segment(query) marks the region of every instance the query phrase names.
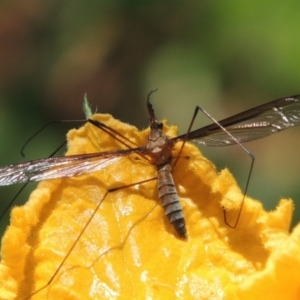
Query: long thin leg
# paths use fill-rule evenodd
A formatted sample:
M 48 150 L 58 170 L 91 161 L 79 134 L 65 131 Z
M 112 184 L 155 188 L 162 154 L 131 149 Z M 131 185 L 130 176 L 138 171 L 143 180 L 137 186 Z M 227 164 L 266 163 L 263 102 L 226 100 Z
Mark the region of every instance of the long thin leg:
M 227 219 L 226 212 L 223 208 L 224 216 L 224 223 L 231 228 L 236 228 L 240 218 L 242 210 L 244 204 L 245 196 L 247 192 L 251 176 L 255 160 L 255 156 L 242 144 L 240 143 L 238 139 L 233 136 L 235 135 L 233 135 L 205 110 L 198 106 L 195 109 L 194 113 L 187 132 L 185 136 L 185 138 L 179 151 L 178 157 L 176 159 L 174 163 L 174 167 L 177 162 L 179 158 L 185 144 L 188 139 L 190 133 L 195 120 L 199 110 L 204 114 L 216 124 L 229 136 L 238 144 L 251 159 L 251 163 L 249 173 L 247 179 L 243 197 L 239 212 L 235 222 L 234 221 L 234 225 L 229 224 L 228 220 Z
M 3 217 L 11 206 L 12 206 L 15 201 L 28 184 L 30 182 L 27 182 L 21 187 L 17 193 L 12 199 L 5 207 L 3 211 L 1 212 L 0 217 L 0 222 L 2 221 Z M 65 141 L 48 157 L 53 157 L 62 147 L 66 145 L 67 142 Z
M 109 189 L 106 192 L 102 198 L 97 205 L 93 212 L 90 216 L 88 220 L 83 227 L 81 231 L 70 248 L 65 256 L 52 276 L 46 284 L 35 291 L 23 299 L 23 300 L 27 300 L 31 298 L 33 296 L 37 294 L 49 286 L 57 276 L 59 272 L 78 243 L 82 236 L 85 231 L 91 222 L 98 211 L 101 205 L 107 196 L 108 194 L 137 185 L 149 182 L 157 179 L 157 177 L 155 177 L 135 183 L 115 188 Z
M 125 142 L 126 141 L 132 144 L 133 146 L 138 147 L 138 145 L 137 144 L 133 142 L 125 136 L 114 129 L 101 122 L 96 120 L 88 119 L 87 121 L 103 131 L 116 140 L 128 148 L 133 148 Z M 151 160 L 145 156 L 139 153 L 136 153 L 139 155 L 143 158 L 149 162 L 151 162 Z M 120 139 L 122 138 L 123 140 Z
M 30 137 L 28 139 L 24 144 L 21 149 L 21 154 L 24 158 L 25 156 L 25 155 L 24 151 L 26 147 L 32 139 L 33 139 L 47 127 L 52 124 L 60 123 L 65 122 L 63 123 L 80 122 L 82 123 L 88 121 L 86 120 L 53 120 L 55 121 L 51 121 L 46 124 L 36 132 Z
M 138 146 L 137 144 L 133 142 L 122 134 L 105 124 L 97 120 L 88 119 L 87 122 L 91 123 L 92 124 L 106 133 L 110 136 L 112 137 L 128 148 L 131 148 L 132 146 L 127 145 L 125 142 L 118 138 L 119 137 L 130 143 L 136 147 Z

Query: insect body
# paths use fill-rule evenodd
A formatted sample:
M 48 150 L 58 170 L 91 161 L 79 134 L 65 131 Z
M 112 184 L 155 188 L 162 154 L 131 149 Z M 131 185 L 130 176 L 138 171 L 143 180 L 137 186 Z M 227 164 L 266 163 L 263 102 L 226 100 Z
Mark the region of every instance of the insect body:
M 156 120 L 152 106 L 148 99 L 147 105 L 150 118 L 150 127 L 151 131 L 149 135 L 146 147 L 147 151 L 149 151 L 149 155 L 152 159 L 157 168 L 158 174 L 158 185 L 159 197 L 165 210 L 165 214 L 174 226 L 180 237 L 186 238 L 186 228 L 182 209 L 172 176 L 172 168 L 171 164 L 172 156 L 172 150 L 174 145 L 174 141 L 167 138 L 163 131 L 163 124 Z

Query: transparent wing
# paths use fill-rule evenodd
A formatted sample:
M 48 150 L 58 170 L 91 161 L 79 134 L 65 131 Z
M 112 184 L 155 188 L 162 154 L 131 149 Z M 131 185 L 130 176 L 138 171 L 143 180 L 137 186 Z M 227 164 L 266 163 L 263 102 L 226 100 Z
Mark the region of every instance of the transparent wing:
M 123 156 L 133 153 L 142 153 L 143 148 L 135 148 L 131 149 L 127 149 L 109 152 L 75 155 L 60 157 L 54 157 L 36 160 L 20 163 L 10 165 L 0 168 L 0 186 L 11 185 L 11 184 L 45 180 L 66 177 L 78 176 L 84 174 L 94 172 L 102 169 L 118 161 Z
M 220 121 L 220 124 L 241 143 L 243 143 L 258 139 L 300 124 L 300 95 L 279 99 L 256 107 Z M 236 141 L 216 124 L 212 124 L 189 133 L 188 139 L 199 144 L 218 147 L 236 144 Z M 185 139 L 185 134 L 176 138 L 179 139 Z

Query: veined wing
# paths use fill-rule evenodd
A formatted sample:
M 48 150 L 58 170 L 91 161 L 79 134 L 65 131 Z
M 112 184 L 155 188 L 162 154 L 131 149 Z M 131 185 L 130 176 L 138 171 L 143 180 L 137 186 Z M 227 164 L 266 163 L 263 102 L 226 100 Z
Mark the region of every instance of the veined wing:
M 0 186 L 10 185 L 17 183 L 24 183 L 28 182 L 67 177 L 77 176 L 88 173 L 98 171 L 118 161 L 122 157 L 134 153 L 143 153 L 143 149 L 142 147 L 136 148 L 105 152 L 58 157 L 54 157 L 35 160 L 10 165 L 0 168 Z
M 243 143 L 258 139 L 289 128 L 300 124 L 300 95 L 287 97 L 272 101 L 262 105 L 253 108 L 218 122 L 241 143 Z M 224 146 L 236 144 L 236 141 L 215 123 L 196 130 L 189 133 L 188 139 L 199 144 L 210 146 Z M 184 140 L 186 135 L 181 135 L 173 140 Z

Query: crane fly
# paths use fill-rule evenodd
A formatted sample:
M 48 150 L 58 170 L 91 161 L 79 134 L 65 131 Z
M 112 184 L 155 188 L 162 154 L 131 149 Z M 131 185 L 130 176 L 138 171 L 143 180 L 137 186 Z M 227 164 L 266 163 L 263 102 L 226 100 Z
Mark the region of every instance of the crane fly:
M 252 157 L 252 164 L 249 175 L 253 167 L 254 158 L 251 154 L 242 144 L 243 143 L 258 139 L 300 124 L 300 95 L 292 96 L 278 99 L 258 106 L 217 122 L 198 106 L 195 109 L 193 117 L 187 133 L 173 138 L 168 138 L 163 131 L 163 123 L 157 120 L 150 99 L 151 91 L 148 96 L 146 103 L 150 121 L 150 132 L 146 145 L 132 148 L 129 145 L 130 141 L 112 128 L 99 121 L 88 119 L 87 121 L 106 132 L 125 145 L 127 149 L 96 153 L 73 155 L 61 157 L 52 157 L 9 165 L 0 168 L 0 185 L 2 186 L 14 184 L 76 176 L 101 170 L 116 162 L 122 157 L 134 153 L 146 158 L 156 167 L 158 175 L 158 194 L 166 215 L 181 238 L 186 238 L 187 234 L 184 216 L 172 175 L 172 170 L 179 157 L 179 155 L 172 164 L 172 150 L 177 142 L 183 142 L 179 154 L 187 140 L 201 145 L 217 147 L 238 144 Z M 215 121 L 214 123 L 196 130 L 190 130 L 199 110 L 203 112 Z
M 300 95 L 282 98 L 256 107 L 222 120 L 218 122 L 208 115 L 204 110 L 197 106 L 187 133 L 173 138 L 168 138 L 164 132 L 163 123 L 157 120 L 149 98 L 152 92 L 148 96 L 146 103 L 150 121 L 150 132 L 146 145 L 131 147 L 132 142 L 112 128 L 97 120 L 90 119 L 86 121 L 106 132 L 129 149 L 125 149 L 105 152 L 45 158 L 11 165 L 0 168 L 0 185 L 4 186 L 19 183 L 23 183 L 67 177 L 71 177 L 101 170 L 119 161 L 122 157 L 132 154 L 140 155 L 156 167 L 158 176 L 143 181 L 108 190 L 103 197 L 77 237 L 48 282 L 23 299 L 29 299 L 50 285 L 68 258 L 84 232 L 90 223 L 104 199 L 109 192 L 158 179 L 158 194 L 164 208 L 166 216 L 173 225 L 178 235 L 183 239 L 187 238 L 187 233 L 184 216 L 172 175 L 172 172 L 186 141 L 190 141 L 201 145 L 217 147 L 238 144 L 253 158 L 245 190 L 246 192 L 253 164 L 254 158 L 242 144 L 242 143 L 258 139 L 300 124 Z M 193 124 L 199 110 L 210 117 L 214 123 L 196 130 L 191 130 Z M 177 142 L 182 142 L 178 155 L 174 157 L 172 151 Z M 244 199 L 243 198 L 235 225 L 231 226 L 226 220 L 226 215 L 224 210 L 225 223 L 231 227 L 235 228 L 239 219 Z

